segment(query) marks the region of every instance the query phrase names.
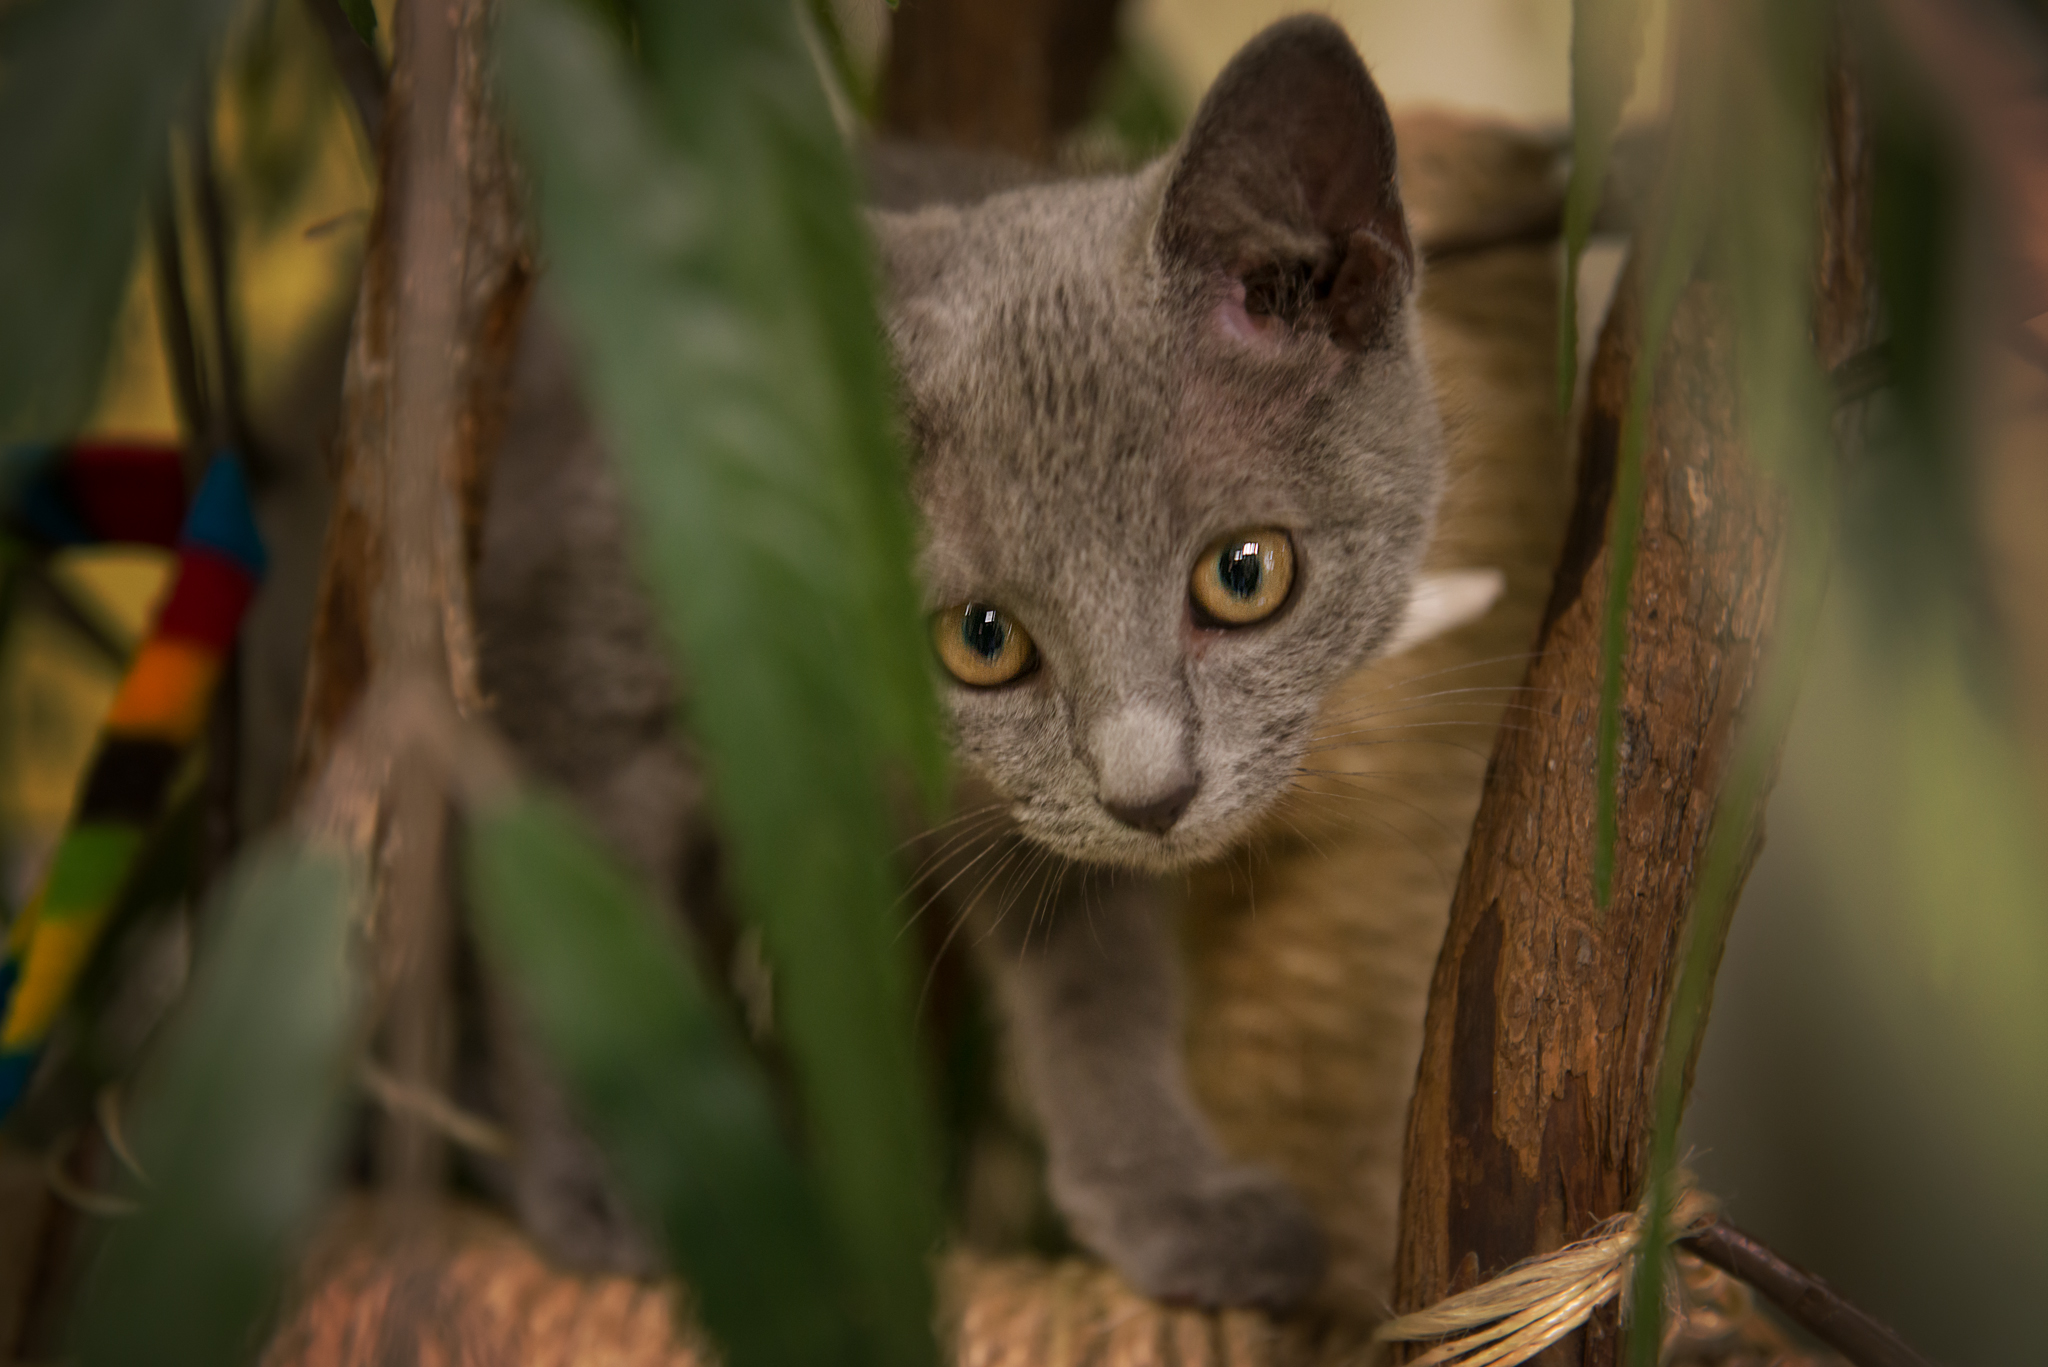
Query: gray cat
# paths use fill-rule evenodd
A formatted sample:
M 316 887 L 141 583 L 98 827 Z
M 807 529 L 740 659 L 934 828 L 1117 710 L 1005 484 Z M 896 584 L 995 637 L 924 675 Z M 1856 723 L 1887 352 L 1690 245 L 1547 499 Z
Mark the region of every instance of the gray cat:
M 1290 784 L 1328 690 L 1402 631 L 1441 485 L 1441 434 L 1416 336 L 1414 251 L 1396 188 L 1393 133 L 1380 94 L 1339 28 L 1304 16 L 1274 25 L 1245 48 L 1218 79 L 1179 149 L 1137 174 L 987 191 L 874 215 L 923 531 L 920 567 L 955 731 L 962 817 L 928 837 L 929 867 L 953 887 L 994 972 L 1020 1069 L 1046 1135 L 1052 1193 L 1077 1237 L 1153 1296 L 1201 1304 L 1293 1304 L 1315 1288 L 1322 1242 L 1302 1204 L 1275 1176 L 1227 1157 L 1193 1102 L 1182 1063 L 1170 910 L 1180 872 L 1231 850 Z M 677 690 L 624 552 L 623 513 L 555 342 L 533 327 L 493 499 L 477 593 L 485 679 L 502 725 L 540 770 L 575 793 L 630 858 L 687 906 L 710 886 L 693 767 L 670 725 Z M 511 1091 L 526 1158 L 515 1184 L 522 1213 L 542 1239 L 576 1261 L 621 1262 L 625 1226 L 543 1085 Z

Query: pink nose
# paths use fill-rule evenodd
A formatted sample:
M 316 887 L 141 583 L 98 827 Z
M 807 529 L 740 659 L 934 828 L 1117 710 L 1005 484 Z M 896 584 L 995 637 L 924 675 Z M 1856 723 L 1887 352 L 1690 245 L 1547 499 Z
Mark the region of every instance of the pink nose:
M 1164 835 L 1177 823 L 1197 793 L 1199 778 L 1189 780 L 1161 797 L 1142 803 L 1102 802 L 1104 809 L 1119 822 L 1129 827 L 1157 835 Z

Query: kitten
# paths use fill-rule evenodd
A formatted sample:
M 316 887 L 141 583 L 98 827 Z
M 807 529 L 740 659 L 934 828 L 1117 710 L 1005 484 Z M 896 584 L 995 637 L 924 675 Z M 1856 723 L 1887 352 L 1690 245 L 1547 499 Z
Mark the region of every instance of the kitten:
M 1233 850 L 1291 786 L 1329 690 L 1401 634 L 1416 635 L 1417 570 L 1440 494 L 1443 438 L 1418 340 L 1415 252 L 1396 185 L 1393 131 L 1378 90 L 1339 28 L 1308 16 L 1277 23 L 1245 48 L 1218 79 L 1178 150 L 1137 174 L 1015 189 L 874 216 L 923 532 L 920 567 L 955 731 L 963 819 L 931 837 L 939 871 L 978 869 L 969 915 L 993 968 L 1020 1068 L 1046 1135 L 1052 1194 L 1078 1237 L 1150 1295 L 1203 1304 L 1292 1304 L 1313 1290 L 1323 1267 L 1322 1239 L 1302 1204 L 1276 1176 L 1228 1157 L 1192 1098 L 1181 1053 L 1176 960 L 1166 922 L 1183 873 Z M 520 399 L 499 464 L 476 593 L 484 676 L 501 724 L 537 769 L 579 797 L 630 860 L 688 907 L 711 887 L 693 767 L 670 725 L 676 691 L 627 559 L 619 496 L 545 328 L 529 328 Z M 623 1223 L 543 1087 L 510 1092 L 526 1155 L 514 1192 L 530 1227 L 572 1261 L 616 1263 L 633 1251 Z
M 1320 1237 L 1299 1201 L 1273 1176 L 1227 1158 L 1192 1100 L 1182 1062 L 1173 952 L 1163 923 L 1181 872 L 1231 850 L 1293 781 L 1327 691 L 1397 632 L 1440 491 L 1441 433 L 1416 335 L 1414 252 L 1397 192 L 1392 127 L 1375 86 L 1339 28 L 1305 17 L 1274 26 L 1244 49 L 1214 84 L 1178 153 L 1135 175 L 1021 189 L 967 205 L 876 216 L 924 534 L 921 567 L 970 802 L 996 803 L 990 830 L 942 860 L 940 870 L 999 867 L 974 899 L 1027 1087 L 1046 1133 L 1052 1194 L 1079 1238 L 1153 1296 L 1202 1303 L 1292 1303 L 1313 1288 L 1322 1267 Z

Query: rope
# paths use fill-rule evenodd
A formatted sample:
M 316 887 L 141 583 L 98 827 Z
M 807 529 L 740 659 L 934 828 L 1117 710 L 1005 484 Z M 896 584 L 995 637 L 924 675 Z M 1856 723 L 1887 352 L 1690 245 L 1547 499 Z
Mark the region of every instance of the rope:
M 1375 1342 L 1441 1341 L 1410 1362 L 1409 1367 L 1453 1364 L 1457 1367 L 1516 1367 L 1582 1325 L 1592 1313 L 1628 1284 L 1638 1254 L 1648 1210 L 1641 1208 L 1605 1220 L 1588 1238 L 1514 1265 L 1492 1280 L 1382 1325 L 1375 1333 Z M 1678 1191 L 1671 1213 L 1669 1237 L 1674 1242 L 1700 1232 L 1715 1218 L 1714 1201 L 1694 1188 L 1689 1172 L 1677 1172 Z

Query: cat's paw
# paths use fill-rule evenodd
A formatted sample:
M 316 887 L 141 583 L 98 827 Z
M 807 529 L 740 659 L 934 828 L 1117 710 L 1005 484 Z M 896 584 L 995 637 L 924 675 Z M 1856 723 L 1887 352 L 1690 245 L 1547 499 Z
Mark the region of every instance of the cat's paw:
M 1142 1292 L 1161 1301 L 1206 1307 L 1253 1306 L 1277 1310 L 1294 1306 L 1308 1297 L 1321 1281 L 1326 1259 L 1323 1236 L 1300 1199 L 1286 1183 L 1260 1168 L 1233 1165 L 1210 1170 L 1195 1182 L 1175 1190 L 1125 1194 L 1112 1218 L 1082 1235 Z

